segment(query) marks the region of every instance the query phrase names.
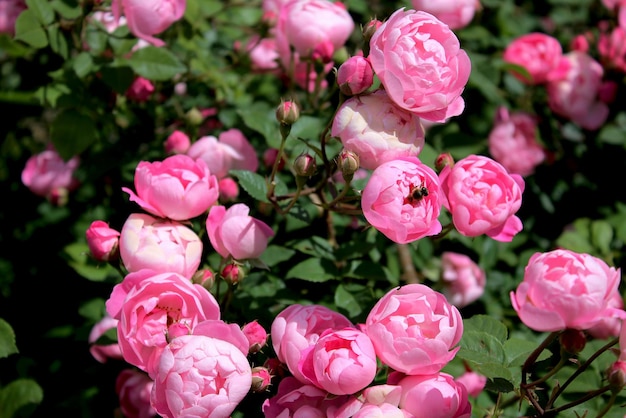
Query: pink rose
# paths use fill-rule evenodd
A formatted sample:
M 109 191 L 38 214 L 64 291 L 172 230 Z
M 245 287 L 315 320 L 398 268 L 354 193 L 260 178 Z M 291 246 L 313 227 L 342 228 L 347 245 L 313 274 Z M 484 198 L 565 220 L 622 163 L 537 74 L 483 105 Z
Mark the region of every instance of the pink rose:
M 164 144 L 165 151 L 168 155 L 171 154 L 185 154 L 191 145 L 189 136 L 185 133 L 179 130 L 174 130 L 167 138 Z
M 397 106 L 389 97 L 385 90 L 381 89 L 367 95 L 351 97 L 342 104 L 335 115 L 332 123 L 331 134 L 340 139 L 345 149 L 356 153 L 359 157 L 361 167 L 372 170 L 383 163 L 402 157 L 417 157 L 423 148 L 424 144 L 424 132 L 420 119 L 417 115 Z
M 453 167 L 447 166 L 440 172 L 441 188 L 444 196 L 443 201 L 444 206 L 450 211 L 455 228 L 463 235 L 471 237 L 485 234 L 495 240 L 505 242 L 510 242 L 516 234 L 522 230 L 523 226 L 521 221 L 515 214 L 521 206 L 523 192 L 525 183 L 522 177 L 517 174 L 509 174 L 501 164 L 487 157 L 478 155 L 471 155 L 456 162 Z
M 228 175 L 229 170 L 246 170 L 255 172 L 258 168 L 258 157 L 254 148 L 245 137 L 241 131 L 234 128 L 223 132 L 219 135 L 219 139 L 213 136 L 206 136 L 202 137 L 192 144 L 188 150 L 187 155 L 195 159 L 203 159 L 209 168 L 210 172 L 220 179 Z
M 142 77 L 137 77 L 126 91 L 125 94 L 128 99 L 132 101 L 139 102 L 143 102 L 147 101 L 155 90 L 154 86 L 151 81 L 146 79 Z
M 86 240 L 92 256 L 98 261 L 102 261 L 107 262 L 111 260 L 115 260 L 119 255 L 119 249 L 118 245 L 120 232 L 112 228 L 105 222 L 100 220 L 97 220 L 92 222 L 86 232 Z
M 268 336 L 266 330 L 258 323 L 259 322 L 255 320 L 245 324 L 242 328 L 242 331 L 246 337 L 249 343 L 249 347 L 248 351 L 251 353 L 255 353 L 259 351 L 267 344 L 267 340 Z
M 442 293 L 447 297 L 448 301 L 457 307 L 462 308 L 466 306 L 480 298 L 484 292 L 486 280 L 484 271 L 470 258 L 463 254 L 448 251 L 443 253 L 441 258 L 442 266 L 442 279 L 444 287 Z
M 246 45 L 246 52 L 248 53 L 251 63 L 251 69 L 256 72 L 264 73 L 266 72 L 273 73 L 279 71 L 279 55 L 277 50 L 276 41 L 273 37 L 260 38 L 257 36 L 253 36 Z
M 123 358 L 119 344 L 116 342 L 105 344 L 99 344 L 98 341 L 107 331 L 115 329 L 116 330 L 119 321 L 107 314 L 91 328 L 88 339 L 90 345 L 89 350 L 94 359 L 101 363 L 105 363 L 110 359 L 122 360 Z
M 146 214 L 135 213 L 130 215 L 122 227 L 119 244 L 120 253 L 124 266 L 130 273 L 143 269 L 150 269 L 160 272 L 176 272 L 186 277 L 191 278 L 197 270 L 201 260 L 203 248 L 203 243 L 193 230 L 178 222 L 158 219 Z
M 450 117 L 460 115 L 464 109 L 464 102 L 461 96 L 470 75 L 471 63 L 467 53 L 460 48 L 459 40 L 446 24 L 427 12 L 399 9 L 392 14 L 374 33 L 371 38 L 369 60 L 375 72 L 391 99 L 401 107 L 417 114 L 424 119 L 441 122 Z
M 131 369 L 124 369 L 118 374 L 115 384 L 115 389 L 119 398 L 120 408 L 125 418 L 152 418 L 157 414 L 150 402 L 151 393 L 153 385 L 153 380 L 146 374 L 137 370 Z
M 367 317 L 364 331 L 370 336 L 379 359 L 391 368 L 406 374 L 427 374 L 439 371 L 454 357 L 459 348 L 454 346 L 460 341 L 463 331 L 462 319 L 458 309 L 449 303 L 442 294 L 423 284 L 410 284 L 391 290 L 374 305 Z
M 377 370 L 377 360 L 373 345 L 368 335 L 352 327 L 335 330 L 330 329 L 322 333 L 316 342 L 303 352 L 298 366 L 301 373 L 315 385 L 334 395 L 343 395 L 354 394 L 367 386 L 374 380 Z
M 231 177 L 225 177 L 218 180 L 219 193 L 219 197 L 220 201 L 232 202 L 236 201 L 239 194 L 239 187 L 236 181 Z
M 249 215 L 249 207 L 243 203 L 237 203 L 227 209 L 223 206 L 217 205 L 211 208 L 206 221 L 206 226 L 211 244 L 215 250 L 224 258 L 230 256 L 236 260 L 251 259 L 260 257 L 267 247 L 268 241 L 274 234 L 273 230 L 264 222 Z
M 477 0 L 439 0 L 435 2 L 431 0 L 411 0 L 412 7 L 417 10 L 421 10 L 429 13 L 435 16 L 454 30 L 463 28 L 471 22 L 476 12 L 480 7 L 480 2 Z
M 58 153 L 53 149 L 48 149 L 29 158 L 21 174 L 22 183 L 32 192 L 40 197 L 52 198 L 53 194 L 61 189 L 69 191 L 75 189 L 78 185 L 78 180 L 73 176 L 80 163 L 80 158 L 76 156 L 65 162 Z
M 365 404 L 356 414 L 352 415 L 352 418 L 413 418 L 413 416 L 407 412 L 394 405 L 384 403 L 379 405 Z
M 176 338 L 164 349 L 159 362 L 152 394 L 152 403 L 157 413 L 166 418 L 201 417 L 228 418 L 250 390 L 252 381 L 251 368 L 246 356 L 237 348 L 228 342 L 215 338 L 199 335 L 187 335 Z
M 487 377 L 472 371 L 467 371 L 460 376 L 455 379 L 457 383 L 461 383 L 467 390 L 469 396 L 476 397 L 482 392 L 485 386 L 487 381 Z
M 409 243 L 424 237 L 438 234 L 443 229 L 438 219 L 441 207 L 439 181 L 436 172 L 413 156 L 389 161 L 378 166 L 372 173 L 362 193 L 361 204 L 364 216 L 372 226 L 396 243 Z
M 328 330 L 336 330 L 353 326 L 350 320 L 339 313 L 320 305 L 307 305 L 293 304 L 286 308 L 277 315 L 272 323 L 270 333 L 274 350 L 279 360 L 286 364 L 293 376 L 303 383 L 310 383 L 309 379 L 301 373 L 298 366 L 305 351 L 317 342 L 321 334 Z
M 468 398 L 468 394 L 464 385 L 456 382 L 451 375 L 441 372 L 433 374 L 405 376 L 397 384 L 402 387 L 402 397 L 399 406 L 417 418 L 470 418 L 472 409 Z
M 156 274 L 148 269 L 127 275 L 122 282 L 114 287 L 110 299 L 107 303 L 107 313 L 119 320 L 118 329 L 118 340 L 124 359 L 154 377 L 161 353 L 171 339 L 175 340 L 186 334 L 191 334 L 198 323 L 207 320 L 218 320 L 220 316 L 220 308 L 214 297 L 200 285 L 192 284 L 190 280 L 176 273 L 164 273 Z M 127 291 L 118 311 L 114 310 Z
M 489 134 L 488 141 L 489 151 L 493 158 L 505 167 L 509 173 L 515 173 L 524 177 L 533 174 L 536 167 L 546 159 L 546 153 L 543 147 L 539 144 L 537 136 L 537 123 L 536 118 L 525 112 L 510 112 L 504 107 L 499 107 L 494 126 Z
M 584 129 L 597 130 L 604 124 L 609 114 L 609 108 L 605 103 L 599 100 L 598 95 L 601 87 L 604 70 L 600 63 L 586 53 L 573 51 L 564 55 L 570 64 L 569 70 L 566 74 L 565 78 L 549 82 L 546 87 L 548 95 L 548 104 L 552 111 L 570 120 Z
M 622 321 L 616 317 L 603 317 L 594 325 L 585 331 L 592 337 L 598 339 L 607 339 L 619 336 L 621 324 Z M 624 301 L 618 288 L 609 299 L 607 303 L 607 307 L 623 310 L 624 308 Z
M 608 30 L 601 30 L 597 44 L 598 52 L 601 64 L 608 69 L 615 69 L 621 72 L 626 72 L 626 30 L 621 27 L 615 27 L 609 31 Z
M 588 254 L 580 254 L 566 249 L 559 249 L 548 252 L 532 254 L 525 268 L 523 282 L 519 284 L 516 290 L 510 294 L 513 307 L 524 324 L 535 331 L 556 331 L 568 328 L 583 330 L 591 328 L 604 318 L 611 317 L 622 317 L 626 314 L 623 310 L 613 307 L 609 301 L 617 290 L 621 279 L 620 270 L 609 266 L 602 260 Z
M 554 80 L 562 78 L 567 70 L 569 65 L 567 61 L 563 59 L 563 54 L 562 47 L 557 39 L 549 35 L 537 32 L 533 32 L 518 37 L 511 41 L 505 49 L 503 53 L 503 60 L 510 63 L 524 67 L 528 72 L 532 80 L 512 70 L 512 74 L 522 82 L 532 85 L 543 84 L 550 80 Z
M 183 16 L 186 6 L 186 0 L 113 0 L 112 5 L 112 10 L 117 20 L 124 14 L 127 21 L 127 25 L 130 31 L 133 35 L 158 47 L 165 45 L 163 41 L 153 36 L 164 31 Z
M 17 18 L 22 11 L 26 9 L 26 4 L 24 0 L 0 0 L 0 33 L 4 33 L 13 36 L 15 33 L 15 22 Z
M 228 342 L 240 350 L 242 354 L 247 355 L 249 351 L 249 344 L 245 335 L 238 324 L 232 323 L 227 323 L 219 319 L 209 319 L 198 323 L 194 328 L 192 332 L 193 335 L 203 335 L 209 337 L 216 338 Z
M 130 195 L 130 200 L 135 202 L 148 212 L 159 217 L 180 221 L 191 219 L 205 212 L 217 201 L 219 194 L 217 177 L 211 174 L 204 161 L 194 159 L 186 155 L 179 154 L 168 157 L 162 161 L 151 162 L 141 161 L 136 167 L 134 179 L 136 193 L 125 187 L 121 189 Z
M 337 83 L 342 93 L 349 95 L 354 95 L 362 93 L 372 86 L 374 73 L 368 59 L 359 55 L 355 55 L 350 57 L 340 65 L 337 71 Z

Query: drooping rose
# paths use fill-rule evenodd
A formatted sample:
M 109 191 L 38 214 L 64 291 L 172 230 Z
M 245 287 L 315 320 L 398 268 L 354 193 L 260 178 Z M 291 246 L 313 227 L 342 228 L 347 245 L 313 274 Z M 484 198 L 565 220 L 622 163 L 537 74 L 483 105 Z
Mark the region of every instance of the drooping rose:
M 105 222 L 101 220 L 97 220 L 92 222 L 86 232 L 86 240 L 92 256 L 97 260 L 107 262 L 111 260 L 115 260 L 119 255 L 119 240 L 120 232 L 112 228 Z
M 480 0 L 439 0 L 435 1 L 429 0 L 411 0 L 412 7 L 417 10 L 421 10 L 430 13 L 449 26 L 452 30 L 461 29 L 468 25 L 472 20 L 476 12 L 480 7 Z
M 485 272 L 470 258 L 466 255 L 448 251 L 443 253 L 441 257 L 442 267 L 442 272 L 441 276 L 443 285 L 442 293 L 447 297 L 448 301 L 457 307 L 461 308 L 466 306 L 480 298 L 484 292 L 486 281 Z
M 88 337 L 89 346 L 89 350 L 94 359 L 101 363 L 105 363 L 110 359 L 121 360 L 123 357 L 118 342 L 112 342 L 105 344 L 98 343 L 98 340 L 110 330 L 116 330 L 119 321 L 107 314 L 92 327 Z
M 450 117 L 460 115 L 466 106 L 461 95 L 469 78 L 471 67 L 471 62 L 466 52 L 460 48 L 459 40 L 446 24 L 427 12 L 421 11 L 398 9 L 374 32 L 370 40 L 370 53 L 368 57 L 375 72 L 391 99 L 399 106 L 417 114 L 422 118 L 441 123 Z
M 78 180 L 73 176 L 80 163 L 80 158 L 76 156 L 67 161 L 63 160 L 56 150 L 52 149 L 48 149 L 30 157 L 27 161 L 21 175 L 22 182 L 30 191 L 39 196 L 51 199 L 55 193 L 61 189 L 68 191 L 75 189 L 78 185 Z
M 123 15 L 126 19 L 128 28 L 133 35 L 158 47 L 165 45 L 164 40 L 153 37 L 169 28 L 173 23 L 182 18 L 186 8 L 186 0 L 113 0 L 112 5 L 112 10 L 117 20 Z
M 518 72 L 512 71 L 512 74 L 521 81 L 530 85 L 534 85 L 543 84 L 550 80 L 556 80 L 562 78 L 567 70 L 569 65 L 567 61 L 563 59 L 563 52 L 562 47 L 557 39 L 547 34 L 536 32 L 532 32 L 520 36 L 514 39 L 508 44 L 503 53 L 503 60 L 510 63 L 518 65 L 527 70 L 531 78 L 530 79 Z
M 621 324 L 622 321 L 617 317 L 603 317 L 595 325 L 585 331 L 592 337 L 599 339 L 606 339 L 619 336 Z M 622 310 L 624 309 L 624 302 L 619 287 L 608 300 L 607 305 L 610 308 L 614 308 Z
M 150 402 L 151 393 L 153 385 L 153 381 L 146 373 L 133 369 L 124 369 L 118 375 L 115 382 L 115 390 L 118 396 L 120 404 L 120 408 L 125 418 L 152 418 L 157 414 Z
M 356 153 L 359 157 L 361 167 L 368 169 L 374 169 L 383 163 L 402 157 L 417 157 L 424 146 L 424 131 L 419 117 L 413 113 L 397 106 L 389 97 L 385 90 L 379 89 L 371 94 L 349 98 L 339 108 L 332 122 L 331 134 L 340 139 L 345 149 Z

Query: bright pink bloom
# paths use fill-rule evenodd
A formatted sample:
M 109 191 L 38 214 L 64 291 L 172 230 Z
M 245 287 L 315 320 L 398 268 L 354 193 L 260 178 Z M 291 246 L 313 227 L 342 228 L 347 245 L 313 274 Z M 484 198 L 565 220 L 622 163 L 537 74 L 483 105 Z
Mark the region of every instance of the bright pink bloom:
M 512 70 L 512 74 L 521 81 L 527 84 L 532 85 L 543 84 L 551 80 L 557 80 L 563 78 L 568 68 L 569 64 L 563 57 L 563 52 L 562 47 L 557 39 L 549 35 L 537 32 L 533 32 L 518 37 L 511 41 L 504 51 L 503 56 L 504 61 L 524 67 L 528 72 L 531 78 L 530 80 L 525 76 Z
M 242 328 L 242 331 L 246 337 L 248 341 L 249 345 L 249 352 L 254 353 L 259 351 L 267 344 L 267 340 L 268 336 L 266 331 L 259 323 L 255 320 L 245 324 Z
M 488 141 L 489 151 L 493 158 L 505 167 L 509 173 L 515 173 L 524 177 L 533 174 L 536 167 L 546 159 L 546 150 L 539 144 L 537 134 L 537 118 L 525 112 L 509 112 L 507 108 L 501 106 L 497 112 L 494 125 L 489 134 Z
M 362 93 L 372 86 L 374 73 L 368 59 L 359 55 L 355 55 L 350 57 L 340 65 L 337 71 L 337 82 L 341 91 L 347 95 L 354 95 Z
M 441 207 L 439 179 L 433 169 L 424 164 L 415 157 L 406 157 L 389 161 L 378 166 L 371 175 L 362 193 L 361 203 L 364 216 L 372 226 L 396 243 L 409 243 L 424 237 L 435 235 L 441 232 L 442 227 L 438 219 Z
M 208 319 L 198 323 L 192 330 L 192 335 L 202 335 L 223 340 L 228 342 L 240 350 L 246 356 L 249 352 L 249 343 L 246 336 L 239 325 L 235 323 L 227 323 L 220 319 Z
M 134 272 L 143 269 L 149 269 L 160 272 L 176 272 L 188 278 L 192 277 L 198 268 L 202 257 L 203 245 L 197 234 L 190 228 L 178 222 L 158 219 L 146 214 L 135 213 L 130 215 L 122 227 L 119 244 L 120 255 L 127 271 Z
M 524 278 L 515 291 L 510 294 L 513 307 L 524 324 L 535 331 L 558 331 L 568 328 L 586 330 L 597 324 L 603 317 L 622 317 L 626 314 L 623 310 L 614 308 L 609 302 L 620 283 L 620 269 L 608 266 L 603 260 L 584 253 L 580 254 L 569 250 L 559 249 L 548 252 L 533 254 L 525 267 Z
M 336 330 L 354 326 L 350 320 L 339 313 L 320 305 L 306 305 L 294 304 L 287 307 L 276 316 L 271 326 L 270 333 L 274 350 L 279 360 L 286 364 L 292 374 L 300 381 L 304 383 L 310 383 L 309 379 L 302 374 L 298 366 L 306 350 L 317 342 L 321 334 L 328 330 Z
M 469 78 L 471 67 L 471 62 L 466 52 L 460 48 L 459 40 L 446 24 L 427 12 L 399 9 L 390 16 L 374 33 L 370 41 L 370 53 L 368 57 L 375 72 L 390 97 L 395 103 L 427 120 L 442 122 L 450 117 L 459 115 L 463 112 L 465 105 L 461 95 Z
M 165 151 L 168 155 L 171 154 L 185 154 L 191 145 L 189 136 L 185 133 L 179 130 L 175 130 L 169 135 L 164 144 Z
M 127 275 L 121 283 L 115 286 L 107 303 L 107 313 L 118 320 L 118 340 L 124 359 L 154 377 L 161 353 L 171 339 L 170 328 L 174 328 L 174 341 L 184 335 L 178 328 L 184 328 L 190 335 L 198 323 L 209 319 L 218 320 L 220 316 L 220 308 L 215 298 L 200 285 L 192 284 L 189 279 L 175 273 L 166 273 L 156 274 L 148 269 Z
M 228 175 L 229 170 L 248 170 L 254 172 L 258 169 L 258 157 L 254 148 L 240 130 L 233 128 L 219 134 L 219 139 L 214 136 L 206 136 L 202 137 L 192 144 L 186 154 L 195 159 L 202 159 L 207 165 L 211 173 L 220 179 Z
M 618 336 L 620 332 L 622 320 L 617 317 L 605 317 L 600 319 L 597 323 L 585 331 L 594 338 L 599 339 L 607 339 Z M 609 299 L 607 303 L 607 307 L 623 310 L 624 308 L 624 301 L 618 287 Z
M 22 11 L 26 9 L 26 4 L 24 0 L 0 0 L 0 33 L 4 33 L 13 36 L 15 33 L 15 22 L 17 18 Z
M 350 327 L 337 330 L 330 329 L 320 335 L 319 340 L 303 352 L 298 366 L 301 373 L 315 385 L 335 395 L 341 395 L 354 394 L 367 386 L 374 380 L 377 369 L 377 360 L 373 345 L 369 337 L 364 333 L 355 328 Z
M 444 195 L 444 206 L 450 211 L 455 228 L 463 235 L 472 237 L 484 234 L 498 241 L 510 242 L 516 234 L 522 230 L 523 226 L 521 221 L 515 214 L 521 206 L 523 192 L 525 184 L 523 178 L 517 174 L 511 174 L 499 163 L 485 156 L 475 155 L 470 155 L 454 163 L 454 167 L 446 166 L 440 173 L 441 188 Z
M 472 371 L 468 371 L 463 374 L 455 379 L 457 383 L 463 384 L 467 390 L 469 396 L 476 397 L 482 392 L 485 386 L 487 381 L 487 377 Z
M 119 249 L 118 247 L 120 232 L 112 228 L 105 222 L 100 220 L 97 220 L 92 222 L 86 232 L 86 240 L 92 256 L 98 261 L 102 261 L 107 262 L 116 259 L 119 255 Z
M 113 0 L 112 5 L 112 10 L 117 20 L 123 15 L 126 19 L 129 30 L 133 35 L 158 47 L 165 45 L 164 41 L 153 36 L 164 31 L 183 16 L 186 6 L 186 0 Z
M 103 318 L 92 327 L 88 339 L 90 345 L 89 350 L 93 357 L 100 363 L 105 363 L 110 359 L 120 360 L 123 358 L 119 344 L 116 341 L 108 344 L 98 344 L 97 341 L 101 337 L 108 331 L 112 329 L 116 329 L 119 321 L 107 314 Z
M 609 114 L 609 109 L 606 103 L 599 100 L 598 95 L 601 87 L 604 70 L 600 63 L 586 53 L 573 51 L 564 55 L 570 64 L 569 70 L 566 74 L 565 78 L 549 82 L 546 87 L 548 95 L 548 104 L 552 111 L 570 120 L 584 129 L 597 130 L 604 124 Z
M 134 179 L 136 194 L 127 187 L 121 189 L 130 195 L 130 200 L 140 205 L 143 209 L 156 216 L 179 221 L 191 219 L 204 213 L 217 201 L 219 194 L 217 177 L 211 173 L 203 160 L 195 160 L 187 155 L 179 154 L 168 157 L 162 161 L 151 162 L 141 161 L 136 167 Z
M 397 384 L 402 387 L 402 397 L 399 406 L 417 418 L 470 418 L 472 409 L 465 386 L 457 382 L 448 374 L 442 372 L 429 375 L 416 375 L 403 377 Z
M 429 13 L 435 16 L 454 30 L 463 28 L 471 22 L 476 12 L 480 7 L 480 2 L 477 0 L 439 0 L 435 1 L 429 0 L 411 0 L 412 7 L 417 10 L 421 10 Z
M 236 181 L 231 177 L 223 177 L 218 181 L 219 193 L 219 197 L 220 201 L 225 202 L 235 202 L 239 194 L 239 187 Z
M 131 100 L 137 102 L 143 102 L 147 101 L 155 90 L 155 88 L 151 81 L 142 77 L 137 77 L 130 86 L 125 93 L 126 97 Z
M 206 226 L 211 244 L 216 251 L 224 258 L 231 256 L 237 260 L 257 258 L 267 249 L 268 241 L 274 234 L 273 230 L 264 222 L 249 215 L 250 208 L 245 203 L 237 203 L 226 209 L 225 206 L 217 205 L 212 207 L 207 218 Z
M 480 298 L 484 292 L 486 282 L 485 273 L 473 260 L 466 255 L 448 251 L 443 253 L 441 258 L 442 268 L 442 274 L 441 276 L 444 287 L 442 291 L 450 303 L 459 308 L 466 306 Z
M 463 322 L 458 309 L 449 303 L 443 295 L 422 284 L 409 284 L 391 290 L 374 305 L 367 317 L 364 330 L 370 337 L 380 360 L 393 369 L 406 374 L 427 374 L 439 371 L 454 357 L 460 347 L 455 347 L 460 340 L 463 332 Z
M 389 97 L 385 90 L 379 89 L 371 94 L 353 97 L 345 101 L 338 110 L 333 120 L 331 131 L 332 135 L 340 139 L 345 149 L 356 153 L 359 157 L 361 167 L 372 170 L 383 163 L 402 157 L 417 157 L 423 148 L 424 144 L 424 131 L 422 127 L 420 118 L 415 114 L 397 106 Z
M 56 191 L 63 189 L 70 191 L 74 189 L 78 186 L 78 180 L 73 176 L 80 163 L 80 158 L 76 156 L 65 162 L 58 153 L 53 149 L 48 149 L 29 158 L 21 174 L 22 183 L 32 192 L 37 195 L 42 197 L 51 198 Z
M 152 403 L 158 414 L 166 418 L 200 417 L 221 418 L 228 418 L 250 390 L 252 381 L 251 368 L 246 356 L 237 348 L 228 342 L 215 338 L 199 335 L 187 335 L 176 338 L 164 349 L 159 362 L 152 394 Z
M 616 27 L 609 32 L 605 31 L 601 31 L 599 37 L 597 45 L 600 61 L 605 68 L 617 70 L 626 73 L 626 30 L 621 27 Z
M 150 402 L 151 393 L 154 381 L 146 374 L 134 369 L 124 369 L 118 374 L 115 384 L 115 389 L 119 398 L 120 408 L 125 418 L 152 418 L 157 414 Z

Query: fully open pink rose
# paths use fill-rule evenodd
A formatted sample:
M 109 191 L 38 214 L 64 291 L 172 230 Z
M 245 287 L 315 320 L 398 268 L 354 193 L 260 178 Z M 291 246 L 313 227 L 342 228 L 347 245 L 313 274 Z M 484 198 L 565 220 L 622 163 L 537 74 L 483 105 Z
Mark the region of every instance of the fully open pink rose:
M 455 228 L 463 235 L 472 237 L 484 234 L 498 241 L 509 242 L 523 227 L 521 220 L 515 215 L 521 206 L 523 192 L 525 184 L 523 178 L 517 174 L 509 174 L 502 165 L 488 157 L 479 155 L 470 155 L 454 163 L 454 167 L 446 166 L 440 173 L 441 188 L 444 196 L 443 201 L 444 206 L 450 211 Z
M 168 157 L 164 161 L 149 162 L 143 161 L 138 164 L 135 171 L 134 181 L 136 193 L 125 187 L 121 189 L 130 195 L 130 200 L 136 202 L 145 210 L 154 215 L 179 221 L 191 219 L 207 211 L 211 205 L 215 204 L 219 195 L 218 180 L 210 171 L 203 160 L 196 160 L 186 155 L 179 154 Z
M 411 0 L 412 7 L 417 10 L 421 10 L 432 14 L 449 26 L 452 30 L 460 29 L 468 25 L 472 20 L 476 12 L 480 7 L 480 0 L 439 0 L 435 1 L 429 0 Z
M 450 303 L 459 308 L 466 306 L 480 298 L 484 292 L 486 281 L 485 273 L 469 256 L 462 254 L 448 251 L 443 253 L 441 258 L 442 268 L 441 280 L 444 287 L 442 291 Z
M 439 179 L 433 169 L 424 164 L 415 157 L 406 157 L 389 161 L 378 166 L 371 175 L 362 193 L 361 203 L 364 216 L 372 226 L 396 243 L 406 243 L 415 241 L 426 236 L 436 235 L 441 231 L 442 227 L 438 219 L 441 207 Z
M 563 59 L 563 54 L 562 47 L 557 39 L 549 35 L 537 32 L 533 32 L 518 37 L 512 40 L 505 49 L 503 53 L 503 60 L 507 62 L 521 66 L 528 71 L 531 79 L 524 75 L 518 72 L 512 71 L 512 74 L 521 81 L 527 84 L 532 85 L 543 84 L 550 80 L 554 80 L 562 78 L 568 69 L 569 63 Z
M 424 145 L 424 131 L 418 116 L 396 105 L 389 97 L 385 90 L 377 90 L 371 94 L 349 98 L 339 108 L 333 120 L 331 131 L 332 135 L 340 139 L 345 149 L 356 153 L 359 157 L 361 167 L 372 170 L 384 163 L 401 157 L 418 156 Z
M 454 357 L 459 348 L 455 347 L 460 340 L 463 332 L 462 318 L 457 308 L 450 304 L 443 295 L 422 284 L 410 284 L 391 290 L 374 305 L 367 317 L 364 330 L 370 337 L 380 360 L 393 369 L 406 374 L 426 374 L 438 372 Z
M 118 374 L 115 384 L 115 390 L 119 398 L 120 408 L 125 418 L 154 418 L 156 412 L 152 406 L 150 401 L 153 384 L 153 380 L 145 373 L 134 369 L 124 369 Z
M 124 359 L 154 377 L 161 352 L 172 337 L 169 329 L 173 329 L 173 339 L 179 338 L 181 334 L 190 334 L 198 323 L 207 320 L 218 320 L 220 316 L 220 308 L 214 297 L 200 285 L 192 284 L 190 280 L 176 273 L 166 273 L 156 274 L 146 270 L 126 275 L 122 283 L 116 285 L 107 304 L 108 313 L 118 320 L 118 340 Z M 127 292 L 120 306 L 120 298 Z M 184 333 L 179 330 L 184 329 Z
M 100 220 L 97 220 L 92 222 L 86 232 L 86 238 L 88 246 L 93 257 L 99 261 L 105 261 L 113 260 L 119 255 L 118 244 L 120 232 L 112 228 L 105 222 Z
M 152 394 L 152 403 L 157 412 L 165 418 L 203 417 L 218 418 L 228 418 L 250 390 L 252 381 L 251 367 L 246 357 L 238 348 L 226 341 L 201 335 L 188 335 L 176 338 L 164 349 L 159 362 Z
M 390 16 L 374 33 L 370 41 L 370 53 L 368 57 L 375 72 L 388 94 L 395 103 L 427 120 L 442 122 L 450 117 L 460 115 L 465 106 L 461 95 L 469 78 L 471 67 L 471 62 L 466 52 L 460 48 L 459 40 L 446 24 L 427 12 L 421 11 L 399 9 Z
M 620 268 L 609 267 L 603 260 L 585 253 L 577 253 L 563 249 L 533 254 L 525 267 L 523 282 L 519 284 L 516 290 L 510 294 L 513 307 L 524 324 L 535 331 L 556 331 L 568 328 L 586 330 L 596 325 L 602 319 L 612 317 L 622 317 L 626 314 L 623 310 L 615 308 L 610 301 L 614 296 L 621 279 Z
M 298 366 L 306 350 L 313 346 L 318 340 L 321 334 L 328 330 L 336 330 L 354 326 L 350 320 L 343 315 L 321 305 L 307 305 L 293 304 L 286 308 L 277 315 L 272 323 L 270 333 L 274 350 L 279 360 L 286 364 L 291 373 L 300 381 L 307 384 L 311 381 L 301 373 Z
M 206 221 L 206 226 L 210 241 L 214 249 L 223 257 L 231 256 L 237 260 L 259 258 L 268 245 L 268 241 L 274 234 L 273 230 L 264 222 L 249 215 L 249 207 L 243 203 L 237 203 L 227 209 L 220 205 L 212 206 Z
M 183 16 L 186 6 L 186 0 L 113 0 L 112 5 L 112 10 L 117 19 L 123 15 L 126 19 L 128 27 L 131 33 L 137 37 L 150 43 L 155 46 L 160 47 L 166 44 L 161 40 L 153 36 L 164 31 Z
M 76 156 L 67 161 L 63 160 L 56 150 L 52 149 L 48 149 L 30 157 L 27 161 L 21 175 L 22 182 L 30 191 L 39 196 L 48 198 L 52 198 L 55 192 L 61 189 L 69 191 L 75 189 L 78 185 L 78 180 L 73 176 L 80 163 L 80 159 Z
M 175 272 L 189 278 L 196 272 L 200 264 L 203 248 L 202 242 L 196 233 L 188 227 L 178 222 L 158 219 L 146 214 L 135 213 L 130 215 L 122 227 L 119 244 L 120 254 L 125 267 L 130 273 L 144 269 L 150 269 L 161 272 Z
M 451 375 L 442 372 L 433 374 L 406 376 L 397 383 L 402 389 L 402 396 L 399 406 L 417 418 L 470 418 L 472 409 L 468 397 L 467 390 L 463 384 L 457 383 Z

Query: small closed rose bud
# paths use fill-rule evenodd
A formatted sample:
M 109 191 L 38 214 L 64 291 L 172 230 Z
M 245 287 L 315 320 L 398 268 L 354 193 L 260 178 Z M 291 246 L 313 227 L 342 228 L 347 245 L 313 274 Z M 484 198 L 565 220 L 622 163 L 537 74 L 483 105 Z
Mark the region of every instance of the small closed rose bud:
M 219 197 L 221 201 L 230 201 L 232 202 L 236 200 L 239 194 L 239 187 L 237 183 L 233 178 L 229 177 L 225 177 L 219 180 L 218 179 Z
M 360 162 L 359 157 L 356 153 L 344 149 L 340 152 L 338 160 L 338 165 L 340 169 L 344 179 L 347 183 L 351 181 L 354 177 L 354 173 L 358 170 L 360 166 Z
M 267 368 L 263 367 L 253 367 L 252 370 L 252 382 L 251 387 L 252 391 L 256 393 L 260 393 L 264 392 L 268 390 L 271 383 L 272 376 Z
M 622 390 L 626 384 L 626 362 L 618 360 L 611 365 L 607 371 L 607 380 L 613 392 L 618 392 Z
M 201 285 L 209 291 L 215 282 L 215 278 L 213 272 L 207 268 L 203 269 L 199 269 L 192 277 L 192 283 Z
M 185 154 L 191 145 L 189 136 L 185 133 L 179 130 L 175 130 L 169 135 L 164 144 L 165 152 L 168 154 Z
M 281 104 L 277 107 L 276 112 L 276 117 L 278 121 L 281 125 L 291 125 L 296 122 L 299 118 L 300 114 L 300 110 L 298 105 L 294 102 L 289 100 L 290 101 L 281 101 Z
M 296 158 L 294 162 L 294 170 L 297 176 L 302 177 L 309 177 L 316 173 L 317 166 L 314 157 L 308 154 L 302 154 Z
M 374 19 L 369 22 L 362 28 L 363 42 L 364 56 L 369 55 L 369 46 L 370 40 L 376 31 L 382 24 L 382 22 L 376 19 Z
M 119 256 L 119 240 L 120 232 L 111 228 L 105 221 L 97 220 L 92 222 L 86 232 L 87 243 L 92 256 L 98 261 L 107 262 L 117 260 Z
M 256 320 L 246 324 L 241 328 L 248 341 L 250 345 L 249 348 L 249 353 L 254 353 L 258 352 L 266 345 L 267 341 L 267 332 Z
M 581 352 L 584 348 L 586 344 L 586 337 L 584 332 L 579 330 L 573 329 L 567 329 L 559 335 L 559 339 L 561 347 L 567 352 L 571 354 L 577 354 Z
M 443 153 L 438 156 L 437 157 L 435 161 L 435 168 L 438 173 L 442 171 L 444 167 L 449 166 L 452 168 L 454 165 L 454 159 L 450 153 Z
M 342 93 L 348 96 L 357 95 L 367 90 L 372 86 L 374 77 L 374 72 L 368 59 L 362 56 L 356 55 L 347 59 L 337 70 L 337 82 Z
M 233 285 L 237 284 L 245 278 L 245 272 L 242 266 L 237 263 L 233 262 L 225 266 L 221 273 L 222 278 L 228 283 Z

